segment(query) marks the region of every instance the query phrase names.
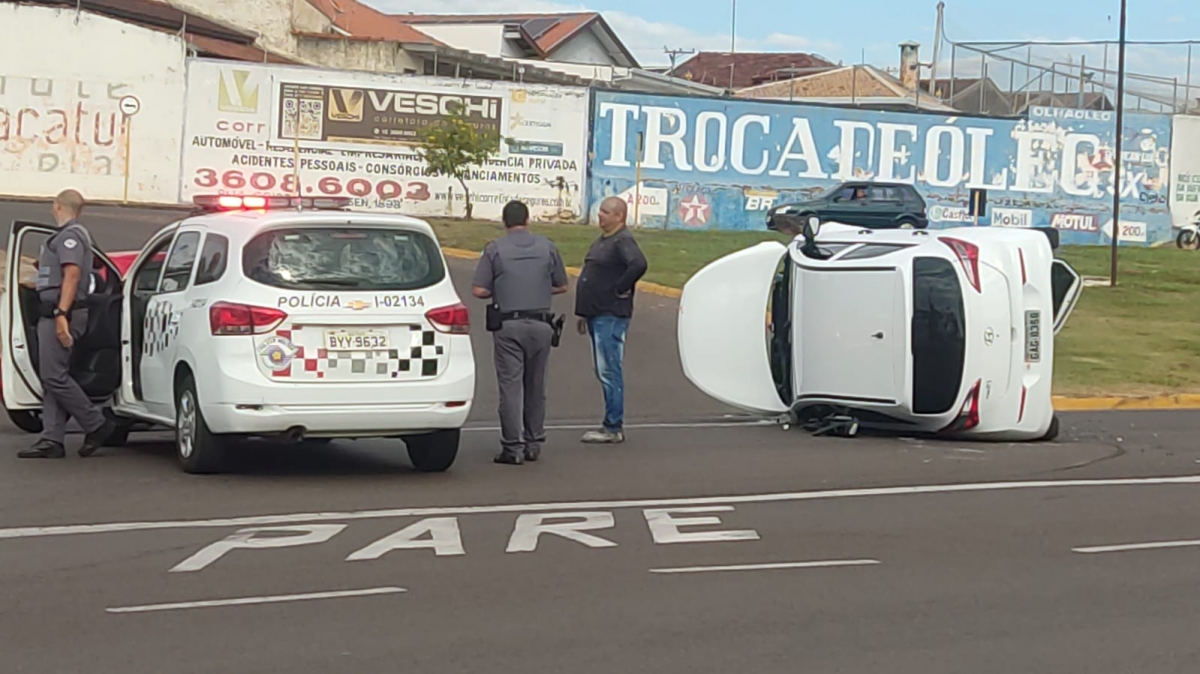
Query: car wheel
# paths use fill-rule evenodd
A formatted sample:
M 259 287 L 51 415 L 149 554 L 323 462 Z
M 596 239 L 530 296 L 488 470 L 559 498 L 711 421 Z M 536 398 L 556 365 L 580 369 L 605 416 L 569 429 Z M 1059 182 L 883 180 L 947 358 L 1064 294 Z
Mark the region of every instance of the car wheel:
M 1054 415 L 1049 428 L 1046 433 L 1040 440 L 1047 442 L 1054 441 L 1059 436 L 1060 430 L 1060 421 L 1058 415 Z
M 410 459 L 414 467 L 421 472 L 445 472 L 454 462 L 458 452 L 460 437 L 460 430 L 444 430 L 429 434 L 406 437 L 405 441 Z
M 39 414 L 35 412 L 27 410 L 7 410 L 10 421 L 21 430 L 27 433 L 40 433 L 44 429 Z
M 1193 231 L 1183 230 L 1177 237 L 1177 244 L 1178 248 L 1188 250 L 1195 250 L 1200 249 L 1200 235 Z
M 195 474 L 207 474 L 220 472 L 222 457 L 217 437 L 209 431 L 200 408 L 193 377 L 188 375 L 180 382 L 176 395 L 176 441 L 177 457 L 184 472 Z
M 917 224 L 915 220 L 908 218 L 903 218 L 898 221 L 898 228 L 903 229 L 917 229 Z

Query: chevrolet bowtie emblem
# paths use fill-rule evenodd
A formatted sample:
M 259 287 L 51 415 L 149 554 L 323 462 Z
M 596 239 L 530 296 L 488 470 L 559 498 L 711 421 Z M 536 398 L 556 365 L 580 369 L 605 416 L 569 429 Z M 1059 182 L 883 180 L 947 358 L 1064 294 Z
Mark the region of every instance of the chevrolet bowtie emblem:
M 356 311 L 363 310 L 371 306 L 369 303 L 358 300 L 353 301 L 349 302 L 345 305 L 348 308 Z

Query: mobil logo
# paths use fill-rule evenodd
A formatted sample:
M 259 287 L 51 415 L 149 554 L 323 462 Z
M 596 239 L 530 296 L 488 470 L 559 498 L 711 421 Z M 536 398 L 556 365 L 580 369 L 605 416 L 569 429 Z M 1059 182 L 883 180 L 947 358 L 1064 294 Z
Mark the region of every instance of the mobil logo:
M 994 208 L 992 214 L 992 226 L 999 227 L 1006 227 L 1027 228 L 1032 226 L 1032 211 L 1024 209 Z

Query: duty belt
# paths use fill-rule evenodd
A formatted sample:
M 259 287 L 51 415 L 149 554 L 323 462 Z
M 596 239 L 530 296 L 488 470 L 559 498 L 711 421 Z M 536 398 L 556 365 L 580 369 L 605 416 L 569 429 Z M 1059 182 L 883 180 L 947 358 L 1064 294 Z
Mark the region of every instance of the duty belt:
M 500 312 L 500 318 L 502 321 L 511 320 L 517 320 L 524 319 L 550 322 L 553 318 L 553 314 L 548 311 L 513 311 L 511 312 Z

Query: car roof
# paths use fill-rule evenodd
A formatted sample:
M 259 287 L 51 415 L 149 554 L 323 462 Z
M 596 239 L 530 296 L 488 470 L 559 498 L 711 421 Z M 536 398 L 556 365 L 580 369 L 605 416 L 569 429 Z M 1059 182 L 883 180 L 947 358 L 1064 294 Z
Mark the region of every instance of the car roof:
M 268 211 L 256 210 L 238 210 L 211 212 L 190 216 L 161 229 L 160 233 L 176 228 L 199 226 L 224 235 L 234 241 L 246 241 L 264 230 L 286 226 L 354 225 L 359 226 L 392 226 L 426 234 L 436 241 L 437 237 L 431 225 L 422 219 L 399 214 L 383 213 L 371 213 L 343 210 L 305 210 L 280 209 Z

